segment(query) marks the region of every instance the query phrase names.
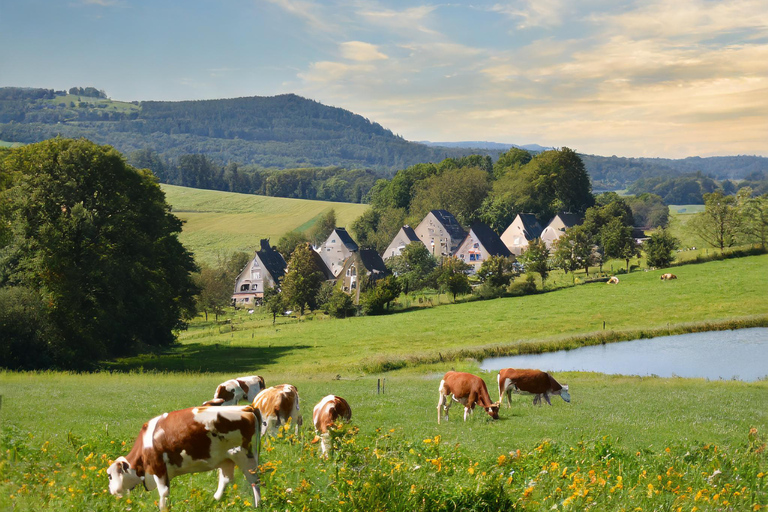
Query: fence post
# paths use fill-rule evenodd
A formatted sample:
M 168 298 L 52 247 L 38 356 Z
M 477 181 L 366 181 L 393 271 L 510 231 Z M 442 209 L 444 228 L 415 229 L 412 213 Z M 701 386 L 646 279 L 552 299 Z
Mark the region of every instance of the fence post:
M 377 379 L 377 395 L 380 394 L 381 390 L 380 385 L 381 387 L 381 379 Z
M 385 390 L 386 378 L 383 378 L 382 383 L 382 394 L 385 394 Z

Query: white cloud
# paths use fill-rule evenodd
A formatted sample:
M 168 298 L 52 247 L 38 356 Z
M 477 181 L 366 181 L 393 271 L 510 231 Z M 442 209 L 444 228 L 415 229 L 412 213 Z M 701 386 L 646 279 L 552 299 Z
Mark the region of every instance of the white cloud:
M 501 13 L 514 19 L 519 20 L 517 28 L 522 29 L 534 27 L 554 27 L 562 25 L 564 17 L 567 13 L 567 4 L 562 0 L 520 0 L 504 3 L 498 3 L 491 7 L 490 11 Z
M 350 41 L 339 44 L 341 55 L 346 59 L 357 61 L 367 61 L 382 60 L 389 59 L 387 55 L 379 51 L 378 46 L 369 43 L 358 41 Z

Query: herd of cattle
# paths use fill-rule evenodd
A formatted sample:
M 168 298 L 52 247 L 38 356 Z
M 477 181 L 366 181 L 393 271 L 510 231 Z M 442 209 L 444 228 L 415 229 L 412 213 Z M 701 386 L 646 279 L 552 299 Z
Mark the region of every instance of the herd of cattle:
M 214 499 L 219 500 L 229 482 L 233 479 L 236 466 L 243 472 L 252 489 L 255 508 L 259 506 L 261 499 L 258 460 L 262 434 L 275 434 L 279 425 L 291 422 L 297 432 L 303 421 L 300 411 L 298 389 L 289 383 L 267 388 L 261 375 L 228 380 L 218 386 L 213 398 L 201 406 L 165 413 L 150 420 L 143 425 L 130 452 L 110 465 L 107 471 L 110 494 L 120 496 L 142 483 L 147 490 L 158 489 L 160 510 L 166 509 L 170 481 L 174 476 L 218 469 L 219 479 Z M 537 370 L 517 370 L 509 368 L 498 373 L 499 401 L 492 404 L 485 382 L 479 377 L 468 373 L 451 371 L 446 373 L 439 385 L 438 425 L 443 413 L 446 421 L 452 401 L 463 404 L 465 422 L 477 404 L 498 420 L 498 411 L 505 395 L 511 408 L 511 393 L 534 395 L 533 403 L 540 405 L 542 397 L 550 405 L 549 395 L 558 395 L 570 403 L 568 385 L 561 385 L 547 373 Z M 321 453 L 325 458 L 331 446 L 329 430 L 338 421 L 350 421 L 352 412 L 347 400 L 335 395 L 327 395 L 313 408 L 313 419 L 316 435 L 313 442 L 321 442 Z M 252 403 L 244 406 L 237 405 L 243 399 Z

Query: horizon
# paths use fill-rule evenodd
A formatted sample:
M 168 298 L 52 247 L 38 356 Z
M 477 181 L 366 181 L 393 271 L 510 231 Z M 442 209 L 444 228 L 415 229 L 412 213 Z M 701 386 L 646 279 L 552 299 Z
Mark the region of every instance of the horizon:
M 641 4 L 595 0 L 574 5 L 563 0 L 518 0 L 480 4 L 415 4 L 411 2 L 363 2 L 356 0 L 237 0 L 222 2 L 191 0 L 182 8 L 141 0 L 33 0 L 3 7 L 0 44 L 15 50 L 0 55 L 4 86 L 61 88 L 94 86 L 120 101 L 185 101 L 294 94 L 364 116 L 408 140 L 443 142 L 490 141 L 503 144 L 569 147 L 584 154 L 633 158 L 680 158 L 720 156 L 768 156 L 768 4 L 751 0 L 738 0 L 724 4 L 702 0 L 659 0 Z

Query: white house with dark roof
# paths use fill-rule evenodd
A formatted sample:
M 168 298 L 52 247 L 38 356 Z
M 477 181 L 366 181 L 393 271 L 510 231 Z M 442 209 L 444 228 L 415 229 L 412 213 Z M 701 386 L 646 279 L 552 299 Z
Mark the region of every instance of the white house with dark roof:
M 355 304 L 359 304 L 359 297 L 364 288 L 373 285 L 379 280 L 391 274 L 386 267 L 382 258 L 375 250 L 367 249 L 361 249 L 350 256 L 345 262 L 342 270 L 337 278 L 337 282 L 339 282 L 343 291 L 353 296 Z
M 260 249 L 256 251 L 253 257 L 237 277 L 232 298 L 235 305 L 251 305 L 263 298 L 264 288 L 278 286 L 286 272 L 286 263 L 281 254 L 270 246 L 268 239 L 261 239 L 260 244 Z
M 326 240 L 320 247 L 316 249 L 328 268 L 330 269 L 334 276 L 338 276 L 342 269 L 344 263 L 350 255 L 358 250 L 358 246 L 343 227 L 337 227 L 331 233 Z
M 476 223 L 471 227 L 470 231 L 455 253 L 455 256 L 473 267 L 473 272 L 479 270 L 483 262 L 491 256 L 497 256 L 510 257 L 511 253 L 495 232 L 490 227 L 483 223 Z
M 569 213 L 558 213 L 543 230 L 540 237 L 545 243 L 547 248 L 551 249 L 554 244 L 566 231 L 568 229 L 581 223 L 581 219 L 578 215 Z
M 408 225 L 404 225 L 398 232 L 384 252 L 382 256 L 384 260 L 395 256 L 399 256 L 407 245 L 411 243 L 420 241 L 413 228 Z
M 516 255 L 520 255 L 527 249 L 529 242 L 541 236 L 542 228 L 534 214 L 524 214 L 518 214 L 501 236 L 502 241 L 512 254 Z
M 453 215 L 449 212 L 445 210 L 432 210 L 425 217 L 419 225 L 414 230 L 419 239 L 430 251 L 432 255 L 438 258 L 442 256 L 451 256 L 465 238 L 466 233 Z

